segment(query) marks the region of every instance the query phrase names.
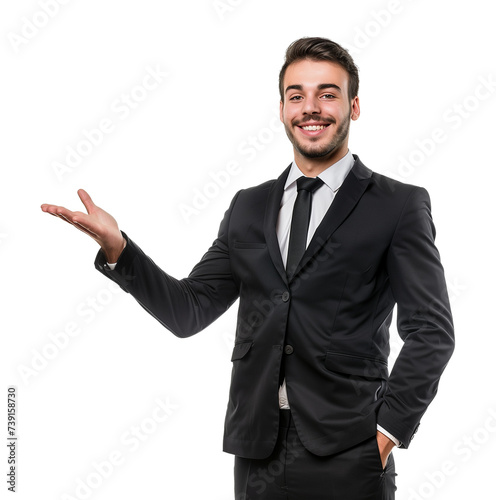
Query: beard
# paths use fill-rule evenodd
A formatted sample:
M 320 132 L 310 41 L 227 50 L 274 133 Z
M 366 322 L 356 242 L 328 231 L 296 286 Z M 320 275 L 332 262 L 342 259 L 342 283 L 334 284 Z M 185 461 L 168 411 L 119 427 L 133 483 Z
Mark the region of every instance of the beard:
M 325 157 L 331 154 L 343 144 L 348 135 L 350 126 L 351 112 L 348 120 L 344 120 L 337 128 L 335 134 L 330 142 L 321 144 L 318 142 L 320 138 L 316 139 L 314 144 L 302 144 L 297 140 L 290 127 L 285 122 L 284 125 L 288 138 L 300 155 L 304 157 L 312 159 Z M 313 115 L 311 120 L 325 121 Z M 329 123 L 336 124 L 335 120 L 333 120 Z M 327 122 L 330 120 L 324 120 Z M 300 122 L 302 125 L 304 122 Z

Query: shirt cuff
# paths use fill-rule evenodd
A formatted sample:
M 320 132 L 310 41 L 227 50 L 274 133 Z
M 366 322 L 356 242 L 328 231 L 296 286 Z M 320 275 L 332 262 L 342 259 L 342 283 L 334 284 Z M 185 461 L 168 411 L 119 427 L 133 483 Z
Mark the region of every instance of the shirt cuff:
M 383 428 L 381 426 L 377 425 L 377 430 L 378 430 L 383 434 L 393 441 L 398 447 L 401 445 L 400 441 L 397 439 L 391 434 Z

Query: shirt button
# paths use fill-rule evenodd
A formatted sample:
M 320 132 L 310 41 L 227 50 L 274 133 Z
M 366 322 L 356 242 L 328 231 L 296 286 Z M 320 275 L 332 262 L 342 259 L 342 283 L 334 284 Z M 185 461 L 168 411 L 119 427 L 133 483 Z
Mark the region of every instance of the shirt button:
M 283 302 L 287 302 L 289 300 L 290 296 L 289 292 L 285 291 L 284 293 L 283 291 L 282 298 L 281 296 Z
M 285 354 L 289 355 L 293 353 L 294 350 L 292 346 L 290 345 L 286 345 L 284 348 L 284 350 Z

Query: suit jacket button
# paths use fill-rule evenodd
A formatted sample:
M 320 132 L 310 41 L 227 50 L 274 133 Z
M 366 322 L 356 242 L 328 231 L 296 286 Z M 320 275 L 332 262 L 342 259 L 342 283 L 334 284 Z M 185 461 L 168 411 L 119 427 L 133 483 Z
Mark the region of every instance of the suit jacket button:
M 289 292 L 285 291 L 284 293 L 283 291 L 282 298 L 281 296 L 283 302 L 287 302 L 289 300 L 290 296 Z
M 284 348 L 284 350 L 285 354 L 289 355 L 293 353 L 294 350 L 292 346 L 290 345 L 286 345 Z

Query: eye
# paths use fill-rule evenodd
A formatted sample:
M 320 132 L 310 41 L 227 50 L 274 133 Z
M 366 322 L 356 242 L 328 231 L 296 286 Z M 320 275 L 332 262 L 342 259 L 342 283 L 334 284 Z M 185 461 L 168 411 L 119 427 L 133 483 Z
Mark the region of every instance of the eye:
M 292 97 L 288 100 L 298 100 L 302 99 L 302 96 L 298 95 L 296 95 Z
M 322 97 L 326 99 L 332 99 L 336 97 L 332 94 L 324 94 Z

